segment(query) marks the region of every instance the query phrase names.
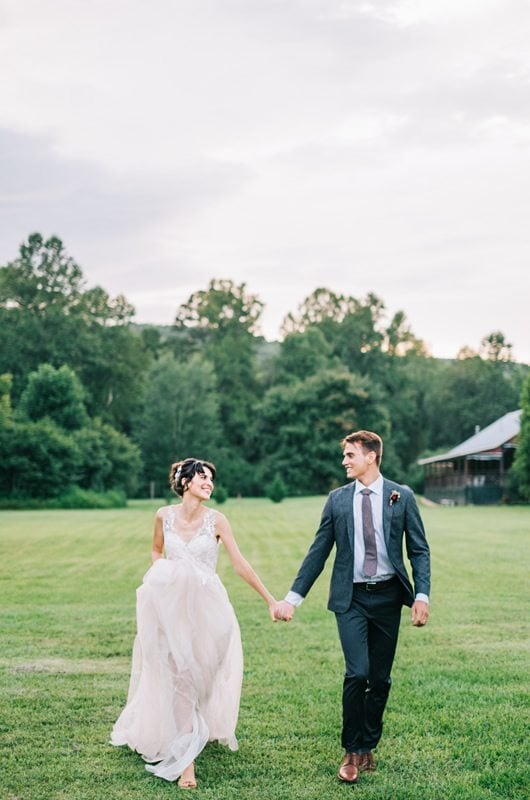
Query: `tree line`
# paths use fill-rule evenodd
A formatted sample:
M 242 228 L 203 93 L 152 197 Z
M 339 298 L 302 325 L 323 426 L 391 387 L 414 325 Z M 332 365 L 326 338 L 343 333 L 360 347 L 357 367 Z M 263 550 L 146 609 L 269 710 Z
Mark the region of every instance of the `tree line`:
M 260 495 L 270 491 L 295 495 L 323 493 L 345 481 L 338 444 L 345 434 L 357 428 L 376 429 L 385 440 L 384 471 L 388 477 L 404 480 L 421 491 L 421 472 L 416 463 L 418 457 L 451 447 L 519 405 L 529 366 L 513 362 L 512 348 L 500 331 L 484 336 L 478 353 L 464 347 L 453 361 L 432 358 L 401 311 L 388 318 L 383 300 L 372 294 L 364 298 L 343 295 L 318 287 L 283 321 L 281 342 L 267 342 L 258 332 L 264 303 L 243 284 L 216 278 L 176 309 L 173 326 L 135 325 L 133 308 L 123 295 L 112 298 L 100 287 L 88 288 L 80 266 L 70 257 L 60 239 L 34 233 L 21 245 L 18 258 L 0 268 L 0 498 L 57 497 L 75 489 L 96 492 L 121 491 L 129 496 L 146 495 L 151 487 L 159 497 L 166 492 L 168 466 L 176 459 L 192 455 L 214 461 L 218 467 L 219 495 Z M 529 478 L 519 464 L 515 485 L 524 493 Z

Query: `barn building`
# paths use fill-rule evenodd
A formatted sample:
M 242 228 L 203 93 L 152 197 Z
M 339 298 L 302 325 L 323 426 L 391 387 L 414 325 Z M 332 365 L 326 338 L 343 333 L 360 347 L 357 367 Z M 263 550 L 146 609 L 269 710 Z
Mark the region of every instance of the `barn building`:
M 520 427 L 521 409 L 508 413 L 452 449 L 446 454 L 420 459 L 418 463 L 424 466 L 425 473 L 424 490 L 425 497 L 439 503 L 450 504 L 493 504 L 501 501 L 504 491 L 506 474 L 513 462 Z

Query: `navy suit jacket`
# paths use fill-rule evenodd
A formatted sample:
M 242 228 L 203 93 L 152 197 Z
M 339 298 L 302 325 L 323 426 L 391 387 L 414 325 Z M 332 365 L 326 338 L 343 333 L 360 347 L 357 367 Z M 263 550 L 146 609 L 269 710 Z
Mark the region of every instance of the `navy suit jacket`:
M 351 605 L 353 592 L 354 532 L 353 502 L 355 481 L 330 492 L 324 508 L 320 524 L 312 544 L 290 589 L 305 597 L 322 570 L 334 545 L 336 550 L 330 585 L 328 609 L 335 612 L 345 612 Z M 414 494 L 409 487 L 384 479 L 383 496 L 383 530 L 389 558 L 402 585 L 404 604 L 411 606 L 416 593 L 430 594 L 430 555 L 423 525 Z M 414 587 L 414 591 L 403 560 L 403 538 L 408 558 L 411 565 Z M 393 491 L 399 492 L 399 499 L 390 505 L 390 496 Z

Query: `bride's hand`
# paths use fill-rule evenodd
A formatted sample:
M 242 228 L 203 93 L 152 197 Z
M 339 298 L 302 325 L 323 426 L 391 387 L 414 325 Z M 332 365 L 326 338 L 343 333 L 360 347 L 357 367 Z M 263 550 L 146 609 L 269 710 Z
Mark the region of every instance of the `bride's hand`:
M 272 611 L 271 612 L 274 621 L 282 621 L 289 622 L 293 617 L 295 608 L 291 604 L 284 600 L 275 603 Z

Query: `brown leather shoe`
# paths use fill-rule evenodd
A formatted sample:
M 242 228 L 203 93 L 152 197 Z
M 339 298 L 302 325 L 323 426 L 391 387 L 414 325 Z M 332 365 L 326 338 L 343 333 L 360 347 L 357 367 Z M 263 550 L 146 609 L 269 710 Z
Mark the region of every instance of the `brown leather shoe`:
M 360 760 L 359 767 L 360 771 L 372 772 L 376 770 L 376 767 L 374 758 L 373 753 L 370 751 L 366 753 L 360 754 Z
M 355 753 L 350 753 L 346 752 L 338 772 L 338 777 L 341 781 L 352 784 L 357 782 L 359 778 L 359 770 L 360 756 Z

